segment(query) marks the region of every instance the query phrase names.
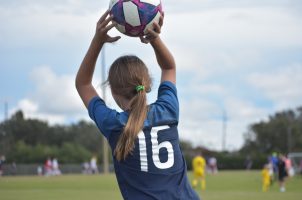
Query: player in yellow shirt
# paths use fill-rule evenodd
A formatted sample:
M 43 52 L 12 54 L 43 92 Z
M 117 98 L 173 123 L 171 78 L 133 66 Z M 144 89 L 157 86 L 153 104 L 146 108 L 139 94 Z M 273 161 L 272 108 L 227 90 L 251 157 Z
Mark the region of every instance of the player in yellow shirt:
M 261 175 L 262 173 L 262 191 L 265 192 L 269 189 L 271 179 L 269 170 L 269 166 L 267 165 L 266 164 L 262 170 Z
M 201 189 L 204 190 L 206 189 L 205 171 L 206 166 L 206 162 L 204 158 L 200 155 L 198 155 L 193 159 L 192 163 L 194 178 L 192 182 L 192 185 L 195 189 L 200 181 L 201 183 Z

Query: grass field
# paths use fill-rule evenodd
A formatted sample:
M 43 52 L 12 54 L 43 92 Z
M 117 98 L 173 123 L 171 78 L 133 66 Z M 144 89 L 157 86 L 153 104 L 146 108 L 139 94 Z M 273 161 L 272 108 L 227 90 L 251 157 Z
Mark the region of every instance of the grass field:
M 77 175 L 68 175 L 57 177 L 0 177 L 0 200 L 33 200 L 37 199 L 46 200 L 92 200 L 96 199 L 101 200 L 118 200 L 122 199 L 115 178 L 114 173 L 110 175 L 99 175 L 95 176 Z M 287 191 L 284 193 L 279 193 L 277 183 L 266 193 L 261 192 L 261 181 L 260 172 L 256 171 L 247 172 L 243 171 L 224 171 L 226 172 L 221 172 L 217 175 L 207 175 L 207 190 L 202 192 L 198 190 L 203 200 L 302 200 L 302 177 L 298 177 L 288 180 L 287 185 Z

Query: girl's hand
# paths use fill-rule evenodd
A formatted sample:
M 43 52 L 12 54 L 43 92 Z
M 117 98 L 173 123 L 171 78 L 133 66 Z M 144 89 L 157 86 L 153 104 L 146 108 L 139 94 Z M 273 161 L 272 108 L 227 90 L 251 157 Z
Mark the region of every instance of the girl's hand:
M 141 42 L 147 44 L 153 41 L 157 38 L 158 38 L 160 33 L 161 33 L 161 28 L 163 24 L 163 21 L 164 17 L 162 14 L 162 17 L 161 15 L 158 23 L 156 22 L 153 23 L 153 28 L 148 28 L 146 32 L 147 32 L 145 36 L 141 36 L 140 38 Z
M 116 24 L 116 22 L 113 22 L 112 21 L 113 17 L 114 16 L 109 16 L 109 10 L 107 10 L 99 20 L 97 23 L 95 37 L 102 43 L 111 43 L 115 42 L 121 38 L 120 36 L 112 37 L 108 35 L 108 31 L 112 29 Z M 109 24 L 111 22 L 112 22 L 113 23 Z

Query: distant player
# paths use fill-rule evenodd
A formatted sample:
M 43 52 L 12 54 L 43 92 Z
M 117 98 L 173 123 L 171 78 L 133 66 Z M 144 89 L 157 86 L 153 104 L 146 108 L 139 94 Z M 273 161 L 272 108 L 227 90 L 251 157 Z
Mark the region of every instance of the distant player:
M 5 161 L 5 157 L 6 156 L 2 155 L 0 157 L 0 176 L 4 175 L 3 174 L 3 166 Z
M 302 176 L 302 160 L 300 160 L 299 167 L 299 171 Z
M 273 152 L 271 156 L 271 161 L 273 166 L 274 176 L 274 180 L 277 180 L 278 174 L 278 159 L 279 161 L 278 156 L 276 152 Z
M 293 177 L 295 173 L 292 163 L 291 159 L 286 155 L 285 158 L 284 162 L 285 161 L 286 170 L 288 174 L 289 177 Z
M 205 177 L 206 163 L 205 159 L 200 155 L 194 158 L 192 162 L 193 172 L 194 177 L 192 183 L 192 184 L 195 189 L 200 181 L 201 184 L 201 189 L 204 190 L 206 189 L 206 182 Z
M 286 167 L 286 162 L 285 164 L 286 157 L 282 154 L 279 155 L 278 166 L 278 177 L 280 189 L 280 192 L 285 192 L 286 190 L 285 186 L 286 180 L 287 176 L 288 178 L 288 173 Z
M 211 157 L 208 159 L 208 163 L 209 169 L 211 174 L 217 174 L 218 172 L 217 163 L 217 159 L 215 157 Z
M 51 176 L 52 174 L 52 162 L 50 157 L 49 156 L 45 162 L 44 167 L 44 173 L 45 171 L 44 175 L 47 176 Z
M 274 171 L 273 164 L 269 156 L 268 161 L 268 162 L 267 166 L 269 171 L 270 181 L 270 185 L 273 185 L 274 181 Z
M 147 37 L 141 37 L 142 43 L 150 43 L 154 50 L 159 65 L 161 69 L 161 83 L 159 87 L 157 99 L 155 103 L 147 105 L 146 95 L 151 89 L 151 80 L 148 69 L 141 59 L 135 56 L 123 56 L 114 61 L 109 70 L 108 82 L 114 99 L 123 112 L 118 112 L 115 110 L 108 108 L 104 101 L 99 97 L 95 89 L 92 85 L 92 79 L 97 58 L 104 44 L 114 42 L 120 39 L 119 37 L 111 37 L 106 33 L 116 25 L 111 23 L 112 19 L 107 11 L 100 19 L 97 25 L 96 32 L 88 51 L 79 69 L 76 80 L 76 84 L 79 94 L 89 111 L 89 115 L 93 119 L 103 135 L 107 138 L 111 148 L 116 176 L 123 198 L 133 200 L 153 200 L 157 199 L 166 200 L 196 200 L 200 198 L 191 187 L 187 178 L 186 165 L 185 160 L 180 149 L 178 131 L 179 115 L 179 108 L 176 85 L 176 65 L 173 57 L 159 36 L 163 19 L 161 19 L 159 24 L 154 22 L 152 29 L 148 29 Z
M 97 165 L 97 157 L 95 156 L 93 156 L 90 161 L 90 165 L 91 173 L 94 174 L 98 174 L 99 173 Z
M 268 191 L 269 188 L 271 184 L 271 179 L 269 166 L 267 163 L 263 168 L 261 172 L 262 178 L 262 191 L 264 192 Z
M 56 176 L 59 175 L 61 175 L 61 171 L 59 167 L 59 163 L 57 159 L 58 158 L 53 158 L 52 161 L 52 170 L 53 170 L 52 174 Z

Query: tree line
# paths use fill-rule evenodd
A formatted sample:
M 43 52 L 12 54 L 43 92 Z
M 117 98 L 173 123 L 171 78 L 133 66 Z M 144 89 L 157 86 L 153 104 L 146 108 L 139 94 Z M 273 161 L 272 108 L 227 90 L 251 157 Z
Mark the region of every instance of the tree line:
M 69 125 L 60 125 L 50 126 L 47 122 L 35 119 L 25 119 L 22 111 L 17 111 L 11 118 L 5 121 L 0 124 L 0 154 L 4 154 L 7 158 L 7 162 L 30 163 L 43 163 L 47 157 L 57 157 L 61 163 L 80 163 L 89 160 L 93 155 L 102 156 L 102 137 L 95 125 L 91 123 L 83 121 L 79 121 L 78 123 Z

